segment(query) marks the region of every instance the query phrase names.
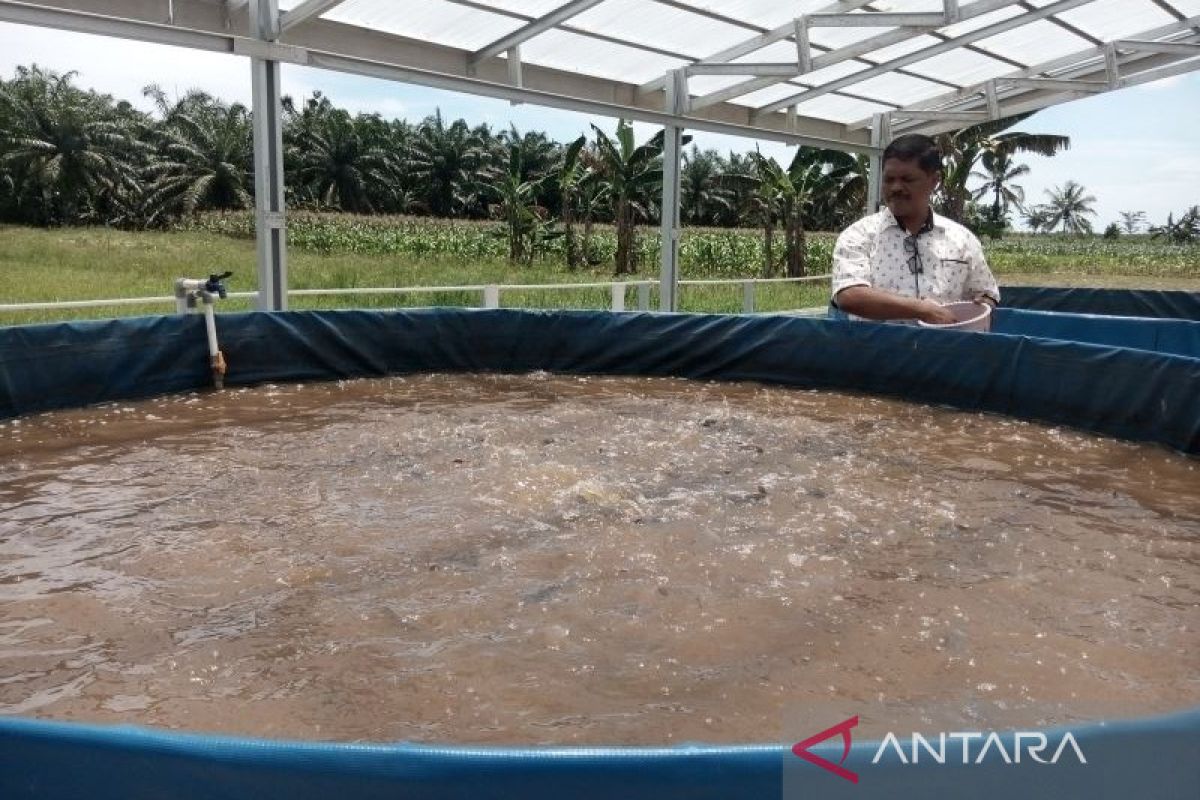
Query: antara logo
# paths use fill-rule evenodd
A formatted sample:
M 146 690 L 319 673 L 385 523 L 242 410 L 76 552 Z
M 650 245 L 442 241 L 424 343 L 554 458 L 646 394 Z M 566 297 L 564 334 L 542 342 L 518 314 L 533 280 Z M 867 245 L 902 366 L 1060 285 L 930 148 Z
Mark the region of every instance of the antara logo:
M 888 732 L 877 748 L 870 764 L 877 764 L 891 751 L 903 765 L 915 765 L 931 761 L 937 764 L 946 764 L 948 759 L 947 741 L 961 743 L 961 764 L 980 764 L 992 751 L 1007 764 L 1022 764 L 1022 758 L 1040 764 L 1056 764 L 1067 751 L 1081 764 L 1088 763 L 1081 748 L 1071 732 L 1064 732 L 1051 749 L 1051 738 L 1042 732 L 1018 731 L 1004 737 L 995 732 L 945 732 L 929 737 L 914 732 L 910 734 L 907 749 L 894 732 Z M 850 752 L 852 740 L 850 731 L 858 725 L 860 718 L 856 715 L 795 744 L 791 749 L 794 755 L 857 785 L 859 776 L 844 766 Z M 838 735 L 842 737 L 843 753 L 837 763 L 810 752 L 810 748 Z M 972 742 L 981 742 L 972 759 Z
M 1006 764 L 1021 764 L 1023 747 L 1028 759 L 1040 764 L 1056 764 L 1069 746 L 1079 764 L 1088 764 L 1078 743 L 1071 732 L 1066 732 L 1059 741 L 1048 760 L 1040 755 L 1050 747 L 1050 740 L 1045 733 L 1039 732 L 1018 731 L 1011 734 L 1011 749 L 1005 747 L 1005 738 L 995 732 L 985 734 L 981 732 L 954 732 L 937 734 L 936 745 L 919 733 L 912 732 L 907 753 L 894 733 L 888 732 L 876 752 L 871 763 L 878 763 L 890 747 L 903 764 L 918 764 L 924 751 L 926 760 L 931 760 L 939 765 L 947 762 L 947 740 L 960 740 L 962 748 L 961 764 L 981 763 L 990 751 L 994 750 Z M 972 763 L 971 754 L 971 743 L 975 740 L 983 740 Z

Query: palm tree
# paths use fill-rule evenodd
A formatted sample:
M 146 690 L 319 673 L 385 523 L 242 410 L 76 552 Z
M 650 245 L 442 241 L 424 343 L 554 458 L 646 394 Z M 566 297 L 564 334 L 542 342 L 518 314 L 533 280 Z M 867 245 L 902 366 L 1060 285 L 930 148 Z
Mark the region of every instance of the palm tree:
M 393 156 L 387 149 L 369 145 L 360 134 L 348 112 L 340 109 L 326 120 L 321 130 L 302 132 L 296 143 L 297 177 L 323 205 L 354 213 L 368 213 L 376 210 L 370 199 L 371 187 L 394 187 L 397 169 Z
M 10 192 L 23 200 L 30 220 L 39 224 L 63 224 L 84 221 L 110 222 L 118 212 L 118 198 L 137 192 L 137 166 L 145 150 L 126 120 L 119 119 L 112 108 L 111 99 L 80 90 L 71 83 L 76 73 L 58 74 L 35 67 L 19 67 L 16 79 L 0 87 L 0 107 L 7 122 L 0 132 L 0 166 L 9 173 Z
M 1127 235 L 1136 233 L 1141 226 L 1145 224 L 1147 219 L 1145 212 L 1139 211 L 1124 211 L 1120 213 L 1121 221 L 1121 227 Z
M 652 203 L 648 196 L 651 189 L 661 185 L 664 133 L 660 131 L 644 144 L 636 146 L 632 127 L 628 121 L 621 119 L 618 124 L 614 140 L 593 124 L 601 174 L 605 182 L 617 230 L 617 247 L 615 257 L 615 271 L 617 275 L 633 273 L 636 248 L 636 222 L 640 219 L 650 219 Z
M 1017 132 L 999 133 L 1031 115 L 1026 114 L 983 123 L 936 137 L 943 156 L 943 171 L 940 204 L 941 213 L 961 223 L 965 219 L 966 205 L 970 195 L 966 187 L 972 172 L 985 153 L 991 153 L 993 158 L 1023 152 L 1052 156 L 1070 146 L 1069 136 Z
M 460 119 L 447 126 L 439 110 L 420 124 L 408 155 L 407 169 L 414 180 L 423 185 L 426 196 L 426 205 L 434 215 L 445 217 L 470 210 L 477 196 L 476 172 L 485 157 L 479 130 L 474 132 Z
M 691 150 L 683 153 L 681 165 L 681 189 L 680 193 L 681 221 L 686 224 L 699 225 L 720 225 L 724 215 L 732 209 L 732 192 L 720 185 L 719 178 L 727 169 L 724 161 L 716 150 L 700 151 L 694 144 Z
M 979 200 L 991 193 L 992 197 L 990 216 L 991 221 L 1002 228 L 1006 226 L 1011 205 L 1021 210 L 1025 197 L 1024 188 L 1012 183 L 1013 180 L 1029 173 L 1029 167 L 1025 165 L 1013 165 L 1010 153 L 1004 151 L 986 150 L 981 159 L 984 172 L 972 172 L 971 177 L 984 180 L 984 184 L 975 190 L 971 195 L 974 200 Z
M 253 161 L 252 124 L 249 111 L 240 104 L 227 105 L 203 92 L 190 92 L 171 107 L 157 86 L 149 86 L 143 92 L 155 99 L 164 119 L 152 136 L 157 146 L 157 158 L 144 170 L 149 181 L 146 200 L 147 222 L 159 221 L 171 214 L 192 214 L 201 209 L 242 209 L 253 205 Z
M 1096 197 L 1085 194 L 1086 190 L 1081 185 L 1069 179 L 1063 187 L 1056 187 L 1046 192 L 1050 199 L 1047 205 L 1048 217 L 1046 228 L 1051 231 L 1060 224 L 1064 232 L 1076 234 L 1089 233 L 1093 230 L 1091 222 L 1084 217 L 1094 216 L 1096 212 L 1091 207 L 1091 203 L 1096 202 Z
M 1041 205 L 1027 207 L 1023 209 L 1023 218 L 1025 223 L 1033 233 L 1037 233 L 1043 230 L 1049 231 L 1049 223 L 1051 212 L 1047 206 Z

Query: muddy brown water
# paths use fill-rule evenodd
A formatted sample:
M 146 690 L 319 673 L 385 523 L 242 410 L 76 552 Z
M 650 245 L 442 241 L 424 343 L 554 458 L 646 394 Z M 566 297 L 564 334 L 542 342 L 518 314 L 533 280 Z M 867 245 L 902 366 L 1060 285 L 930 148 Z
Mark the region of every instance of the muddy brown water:
M 184 395 L 25 418 L 0 425 L 0 713 L 305 739 L 618 744 L 778 741 L 791 714 L 832 722 L 858 712 L 865 732 L 1004 729 L 1146 714 L 1200 704 L 1200 462 L 1157 448 L 1005 419 L 870 397 L 752 385 L 534 374 L 529 376 L 425 376 Z

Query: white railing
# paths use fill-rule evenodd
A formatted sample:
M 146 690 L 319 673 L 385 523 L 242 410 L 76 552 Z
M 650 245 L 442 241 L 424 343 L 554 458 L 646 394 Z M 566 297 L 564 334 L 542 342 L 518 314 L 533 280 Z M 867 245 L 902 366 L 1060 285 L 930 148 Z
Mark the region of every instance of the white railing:
M 659 284 L 657 280 L 634 281 L 534 284 L 503 284 L 322 289 L 297 289 L 288 291 L 288 297 L 356 295 L 428 294 L 450 292 L 480 292 L 481 308 L 500 308 L 501 292 L 541 290 L 568 290 L 598 288 L 610 288 L 610 311 L 626 311 L 626 291 L 632 287 L 637 291 L 636 310 L 650 311 L 651 289 Z M 175 304 L 177 297 L 169 296 L 27 303 L 0 304 L 0 313 L 7 312 L 136 305 Z M 796 278 L 765 278 L 681 280 L 680 286 L 701 286 L 738 285 L 742 287 L 743 313 L 756 313 L 756 288 L 759 284 L 816 282 L 830 280 L 829 274 Z M 257 292 L 230 292 L 228 298 L 256 298 Z

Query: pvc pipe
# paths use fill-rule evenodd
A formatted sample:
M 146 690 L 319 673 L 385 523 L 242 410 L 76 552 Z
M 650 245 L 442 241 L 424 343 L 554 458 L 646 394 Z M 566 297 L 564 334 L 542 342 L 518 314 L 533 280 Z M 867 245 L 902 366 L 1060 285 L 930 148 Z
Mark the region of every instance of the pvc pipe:
M 226 365 L 223 355 L 219 349 L 216 330 L 213 295 L 207 292 L 202 292 L 206 330 L 210 357 L 210 366 L 212 371 L 215 388 L 222 389 L 224 377 L 226 370 Z

